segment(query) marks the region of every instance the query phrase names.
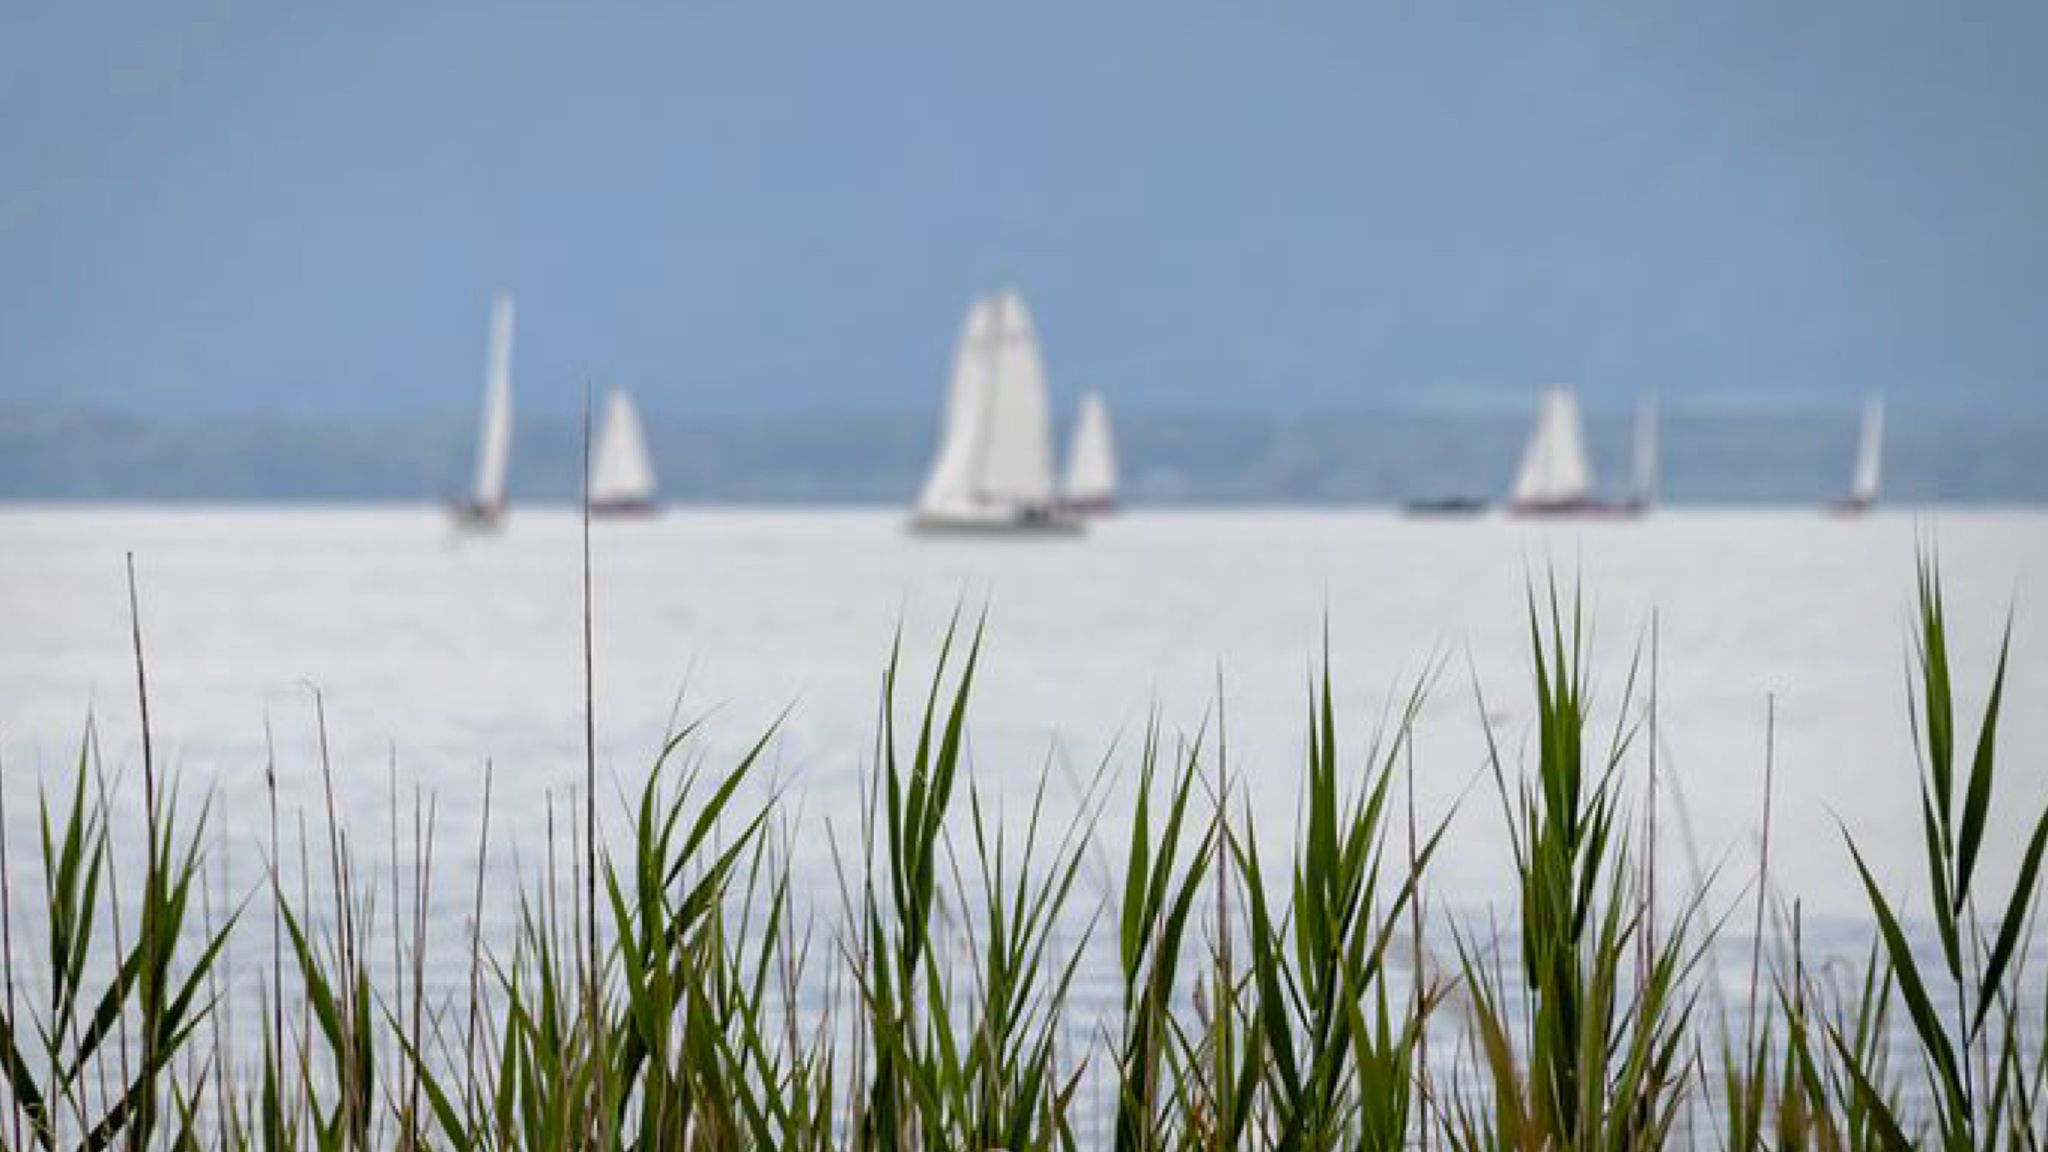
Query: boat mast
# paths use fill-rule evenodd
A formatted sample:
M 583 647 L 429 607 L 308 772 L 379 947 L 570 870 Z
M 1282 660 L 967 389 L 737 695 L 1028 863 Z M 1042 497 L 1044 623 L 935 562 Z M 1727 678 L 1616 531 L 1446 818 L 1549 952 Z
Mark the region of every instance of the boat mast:
M 1853 501 L 1864 504 L 1875 503 L 1880 491 L 1884 413 L 1882 398 L 1873 396 L 1867 399 L 1864 410 L 1851 496 Z
M 1636 433 L 1634 449 L 1635 485 L 1634 499 L 1640 506 L 1647 507 L 1654 503 L 1658 496 L 1658 419 L 1656 401 L 1653 397 L 1640 401 L 1637 412 Z

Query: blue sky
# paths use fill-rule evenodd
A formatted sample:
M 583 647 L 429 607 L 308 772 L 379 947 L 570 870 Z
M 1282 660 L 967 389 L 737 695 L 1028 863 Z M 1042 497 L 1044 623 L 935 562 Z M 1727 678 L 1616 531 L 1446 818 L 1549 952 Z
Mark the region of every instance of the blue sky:
M 1241 410 L 1520 405 L 1542 383 L 1576 382 L 1597 407 L 1655 390 L 1670 404 L 1818 408 L 1881 389 L 1905 404 L 2048 410 L 2048 5 L 1868 2 L 1664 4 L 1108 4 L 286 5 L 8 5 L 0 14 L 0 403 L 83 405 L 123 412 L 383 419 L 469 411 L 479 390 L 488 294 L 503 285 L 520 301 L 519 390 L 527 411 L 573 409 L 585 377 L 630 386 L 658 413 L 913 410 L 937 403 L 958 318 L 972 293 L 1016 282 L 1036 312 L 1057 393 L 1099 387 L 1124 406 Z

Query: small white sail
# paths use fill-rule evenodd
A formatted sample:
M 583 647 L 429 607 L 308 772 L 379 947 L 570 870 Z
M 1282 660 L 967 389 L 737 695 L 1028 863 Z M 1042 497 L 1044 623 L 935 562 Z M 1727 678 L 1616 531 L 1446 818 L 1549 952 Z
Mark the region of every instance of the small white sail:
M 493 300 L 487 355 L 485 398 L 479 433 L 470 506 L 482 515 L 494 515 L 504 507 L 512 428 L 511 365 L 514 329 L 514 305 L 510 296 L 502 293 Z
M 1091 392 L 1082 401 L 1067 464 L 1063 496 L 1068 505 L 1074 507 L 1105 507 L 1115 504 L 1119 475 L 1111 425 L 1106 407 L 1099 395 Z
M 1556 507 L 1583 503 L 1591 497 L 1594 475 L 1585 448 L 1579 409 L 1574 395 L 1568 388 L 1552 387 L 1542 397 L 1537 422 L 1521 462 L 1511 498 L 1515 505 L 1533 508 Z
M 1866 399 L 1850 497 L 1852 503 L 1865 506 L 1876 503 L 1880 491 L 1881 469 L 1884 423 L 1884 406 L 1880 396 Z
M 656 489 L 656 482 L 637 411 L 628 393 L 615 388 L 608 394 L 600 433 L 595 452 L 589 486 L 590 502 L 593 508 L 636 508 L 651 505 Z
M 1634 484 L 1633 501 L 1640 507 L 1647 508 L 1656 502 L 1659 488 L 1658 413 L 1655 401 L 1652 397 L 1639 403 L 1636 415 L 1635 439 L 1633 452 Z

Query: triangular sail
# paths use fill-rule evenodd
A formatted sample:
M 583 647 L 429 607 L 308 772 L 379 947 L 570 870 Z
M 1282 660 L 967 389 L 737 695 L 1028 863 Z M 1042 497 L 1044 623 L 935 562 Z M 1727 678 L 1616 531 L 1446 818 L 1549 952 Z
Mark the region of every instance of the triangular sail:
M 649 503 L 655 494 L 656 482 L 637 411 L 627 392 L 615 389 L 609 393 L 590 477 L 590 500 L 593 505 L 635 505 Z
M 1867 504 L 1875 502 L 1880 492 L 1884 417 L 1883 400 L 1877 396 L 1866 400 L 1850 498 L 1857 503 Z
M 1069 455 L 1063 495 L 1069 503 L 1082 505 L 1111 503 L 1116 499 L 1118 483 L 1118 466 L 1108 412 L 1099 395 L 1090 392 L 1082 401 Z
M 1048 388 L 1032 321 L 1019 294 L 1006 290 L 995 299 L 987 339 L 992 371 L 975 494 L 982 501 L 1032 508 L 1050 505 L 1054 495 Z
M 1513 502 L 1520 505 L 1537 506 L 1571 504 L 1589 500 L 1593 487 L 1593 473 L 1585 447 L 1579 411 L 1574 394 L 1567 388 L 1551 388 L 1543 394 L 1536 425 L 1523 457 L 1514 486 Z
M 984 346 L 992 314 L 991 301 L 977 300 L 970 308 L 957 342 L 941 446 L 919 498 L 919 508 L 929 513 L 969 505 L 978 473 L 982 428 L 988 404 L 989 362 Z
M 472 493 L 472 504 L 480 510 L 496 511 L 504 506 L 512 428 L 511 365 L 514 325 L 514 307 L 510 295 L 499 294 L 493 301 L 487 355 L 485 401 L 481 420 Z

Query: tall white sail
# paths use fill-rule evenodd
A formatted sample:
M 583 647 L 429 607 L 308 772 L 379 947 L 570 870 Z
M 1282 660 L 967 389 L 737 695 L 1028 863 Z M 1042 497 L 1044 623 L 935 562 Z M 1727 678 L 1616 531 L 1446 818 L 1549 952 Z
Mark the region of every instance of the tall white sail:
M 941 445 L 919 499 L 919 510 L 927 515 L 967 509 L 972 503 L 978 472 L 982 428 L 988 404 L 989 360 L 985 346 L 994 308 L 989 300 L 976 300 L 970 308 L 957 341 Z
M 992 367 L 976 494 L 985 501 L 1024 507 L 1045 507 L 1053 501 L 1054 487 L 1047 383 L 1032 321 L 1019 294 L 1007 289 L 995 299 L 987 337 Z
M 956 347 L 946 418 L 940 447 L 919 498 L 918 519 L 923 525 L 993 527 L 1042 521 L 1052 513 L 1055 495 L 1046 379 L 1033 326 L 1020 296 L 1009 290 L 973 303 Z
M 1592 497 L 1593 473 L 1585 447 L 1579 409 L 1574 395 L 1568 388 L 1554 387 L 1546 390 L 1541 401 L 1537 421 L 1519 468 L 1512 495 L 1513 504 L 1529 507 L 1552 507 L 1581 503 Z
M 1646 508 L 1656 502 L 1658 495 L 1659 475 L 1658 413 L 1654 397 L 1640 402 L 1637 408 L 1633 456 L 1634 478 L 1633 500 L 1638 505 Z
M 1851 491 L 1851 502 L 1863 505 L 1875 503 L 1880 491 L 1881 468 L 1884 422 L 1884 408 L 1882 399 L 1877 396 L 1866 399 Z
M 627 392 L 614 388 L 608 395 L 590 476 L 590 502 L 593 507 L 631 507 L 651 504 L 656 490 L 656 482 L 637 411 Z
M 504 505 L 512 429 L 511 366 L 514 327 L 514 306 L 510 295 L 500 294 L 493 300 L 487 356 L 485 399 L 480 427 L 471 500 L 474 509 L 492 515 Z
M 1099 395 L 1090 392 L 1082 401 L 1067 464 L 1063 496 L 1069 505 L 1082 507 L 1111 505 L 1116 499 L 1119 475 L 1111 425 L 1106 407 Z

